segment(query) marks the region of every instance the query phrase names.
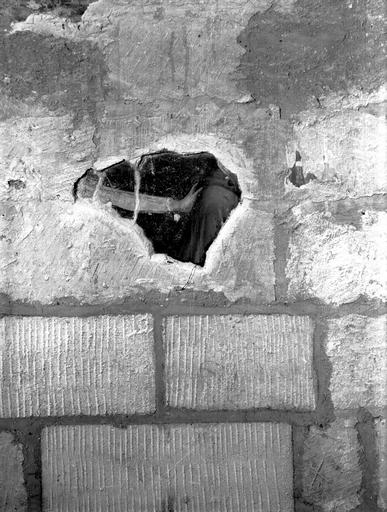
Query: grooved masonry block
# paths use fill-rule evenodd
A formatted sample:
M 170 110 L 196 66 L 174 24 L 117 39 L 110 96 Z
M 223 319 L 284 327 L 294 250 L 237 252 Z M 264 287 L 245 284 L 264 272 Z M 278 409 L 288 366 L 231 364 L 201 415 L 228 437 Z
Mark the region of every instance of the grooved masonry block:
M 326 351 L 332 365 L 332 371 L 330 387 L 333 402 L 335 407 L 345 409 L 363 407 L 383 407 L 387 405 L 387 388 L 386 384 L 387 366 L 387 315 L 374 318 L 357 315 L 349 315 L 344 317 L 330 321 L 326 345 Z
M 108 426 L 96 426 L 50 427 L 43 430 L 42 438 L 43 503 L 45 512 L 152 512 L 172 510 L 176 512 L 223 512 L 227 510 L 234 512 L 289 512 L 293 511 L 291 427 L 284 424 L 234 424 L 165 425 L 151 425 L 131 426 L 127 429 L 118 429 Z
M 0 388 L 1 394 L 0 417 L 17 417 L 84 414 L 91 415 L 122 413 L 129 414 L 150 412 L 154 410 L 154 373 L 152 319 L 150 315 L 108 316 L 81 318 L 6 317 L 0 320 Z
M 5 432 L 0 432 L 0 510 L 3 512 L 23 512 L 27 510 L 27 498 L 26 491 L 24 486 L 23 471 L 22 465 L 23 461 L 23 456 L 21 446 L 15 443 L 14 439 L 11 433 Z
M 164 322 L 164 340 L 166 355 L 165 371 L 167 403 L 173 407 L 201 409 L 238 409 L 262 407 L 268 407 L 280 409 L 313 409 L 315 404 L 312 362 L 312 344 L 313 324 L 309 318 L 283 315 L 227 316 L 204 315 L 198 316 L 168 317 Z

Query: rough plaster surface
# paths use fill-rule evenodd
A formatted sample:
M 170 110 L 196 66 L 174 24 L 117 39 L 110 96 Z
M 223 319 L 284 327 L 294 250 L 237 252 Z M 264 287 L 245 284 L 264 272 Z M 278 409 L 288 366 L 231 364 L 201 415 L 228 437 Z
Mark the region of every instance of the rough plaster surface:
M 269 407 L 273 409 L 313 409 L 315 404 L 312 364 L 312 345 L 313 323 L 306 317 L 276 316 L 206 316 L 172 317 L 167 318 L 164 325 L 164 338 L 166 357 L 165 365 L 167 402 L 170 406 L 199 409 L 233 409 L 261 407 Z
M 235 424 L 184 425 L 176 426 L 132 426 L 127 429 L 115 429 L 109 426 L 57 427 L 44 429 L 42 437 L 43 495 L 43 511 L 94 512 L 113 510 L 120 512 L 145 512 L 160 510 L 207 512 L 223 512 L 228 509 L 237 512 L 289 512 L 293 511 L 292 482 L 291 432 L 289 425 L 279 424 Z
M 381 509 L 387 509 L 387 440 L 387 422 L 385 418 L 380 418 L 376 420 L 377 445 L 378 459 L 378 482 L 379 486 L 378 505 Z
M 0 241 L 1 253 L 0 280 L 2 291 L 14 299 L 51 303 L 61 297 L 72 297 L 83 302 L 95 303 L 123 298 L 156 288 L 164 292 L 181 288 L 222 291 L 231 299 L 247 296 L 262 301 L 270 301 L 274 299 L 273 237 L 272 218 L 270 214 L 250 208 L 247 204 L 237 209 L 219 235 L 211 251 L 214 255 L 203 269 L 190 263 L 181 263 L 163 255 L 154 254 L 151 246 L 143 234 L 142 230 L 129 219 L 122 219 L 110 208 L 84 200 L 75 204 L 50 201 L 44 203 L 36 202 L 27 205 L 10 202 L 6 203 L 1 223 L 5 233 Z M 249 257 L 250 243 L 256 248 L 257 258 L 252 265 Z M 21 197 L 26 189 L 11 190 L 12 195 Z M 245 221 L 249 231 L 242 230 L 241 226 Z M 255 224 L 260 225 L 260 230 L 255 230 Z M 218 257 L 227 251 L 224 258 Z M 233 260 L 236 253 L 238 258 Z
M 214 0 L 203 2 L 171 0 L 162 4 L 157 1 L 145 4 L 140 0 L 128 3 L 106 0 L 99 0 L 89 6 L 78 24 L 51 14 L 31 14 L 25 21 L 14 24 L 13 31 L 28 31 L 75 40 L 89 40 L 101 47 L 109 64 L 110 79 L 125 93 L 126 100 L 141 98 L 145 101 L 180 98 L 187 94 L 191 97 L 205 95 L 230 99 L 237 99 L 242 96 L 232 79 L 243 51 L 235 42 L 236 38 L 250 16 L 271 6 L 270 0 L 232 0 L 225 5 Z M 278 2 L 278 9 L 285 7 L 288 2 Z
M 93 152 L 95 148 L 92 139 L 94 128 L 90 121 L 77 128 L 71 115 L 67 114 L 60 116 L 41 115 L 35 108 L 31 108 L 31 112 L 38 115 L 20 115 L 0 123 L 0 170 L 1 174 L 0 187 L 0 199 L 4 208 L 14 208 L 18 209 L 30 207 L 33 212 L 41 202 L 54 199 L 58 202 L 72 200 L 72 187 L 75 180 L 92 164 Z M 9 184 L 9 180 L 21 180 L 24 184 L 23 189 L 16 191 Z
M 3 512 L 27 512 L 27 494 L 24 486 L 23 469 L 22 467 L 23 461 L 22 447 L 14 441 L 13 435 L 7 432 L 0 432 L 0 439 L 0 510 Z
M 349 224 L 336 223 L 334 217 L 329 213 L 312 213 L 303 215 L 302 209 L 294 208 L 293 212 L 294 218 L 289 246 L 289 257 L 286 272 L 289 283 L 289 297 L 316 297 L 327 303 L 340 304 L 351 302 L 362 296 L 383 300 L 387 299 L 387 261 L 386 257 L 387 237 L 387 212 L 367 211 L 363 212 L 359 228 Z
M 153 412 L 155 405 L 152 318 L 147 315 L 131 316 L 107 316 L 80 318 L 5 317 L 0 321 L 1 392 L 0 417 L 14 417 L 70 415 L 126 414 Z
M 187 136 L 163 138 L 132 155 L 134 161 L 141 155 L 164 147 L 182 152 L 191 151 L 211 151 L 236 174 L 246 195 L 243 203 L 234 211 L 209 251 L 204 269 L 188 264 L 177 263 L 165 256 L 153 254 L 153 249 L 138 226 L 128 219 L 122 219 L 108 206 L 102 206 L 96 201 L 83 200 L 74 205 L 72 201 L 72 184 L 90 164 L 93 152 L 92 127 L 84 130 L 74 128 L 70 117 L 15 119 L 9 131 L 4 123 L 3 170 L 0 192 L 4 214 L 1 219 L 4 235 L 0 241 L 1 249 L 0 283 L 2 291 L 14 299 L 54 302 L 56 298 L 69 296 L 85 302 L 96 302 L 120 298 L 154 288 L 166 291 L 182 288 L 220 291 L 233 300 L 246 297 L 266 302 L 274 300 L 274 234 L 272 213 L 263 211 L 251 193 L 251 185 L 254 181 L 251 164 L 238 147 L 214 136 L 200 136 L 193 141 Z M 71 160 L 59 171 L 59 160 L 72 149 Z M 27 155 L 20 159 L 16 155 L 23 146 L 28 148 Z M 257 257 L 252 261 L 250 257 L 252 249 Z M 13 186 L 15 181 L 20 182 L 18 187 Z M 50 136 L 55 129 L 55 138 Z
M 387 388 L 386 384 L 387 362 L 387 320 L 386 316 L 371 318 L 358 315 L 351 315 L 336 319 L 330 320 L 326 344 L 326 351 L 332 365 L 332 372 L 330 386 L 332 399 L 335 407 L 341 409 L 355 409 L 359 407 L 376 408 L 383 408 L 387 403 Z
M 362 476 L 359 464 L 357 432 L 354 427 L 356 419 L 338 419 L 326 429 L 321 429 L 317 427 L 311 427 L 304 444 L 303 465 L 303 486 L 300 501 L 311 505 L 324 512 L 350 512 L 360 505 L 359 497 Z

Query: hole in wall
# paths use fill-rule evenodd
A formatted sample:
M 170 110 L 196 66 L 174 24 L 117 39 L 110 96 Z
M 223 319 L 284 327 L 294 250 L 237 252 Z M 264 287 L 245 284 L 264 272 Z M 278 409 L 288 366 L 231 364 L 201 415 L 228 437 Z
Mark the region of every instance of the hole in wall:
M 204 266 L 207 252 L 231 213 L 241 200 L 241 190 L 236 175 L 231 172 L 210 152 L 188 153 L 178 153 L 167 149 L 141 156 L 137 166 L 125 160 L 114 164 L 99 171 L 89 170 L 75 182 L 74 189 L 74 197 L 97 197 L 104 202 L 111 202 L 113 207 L 122 217 L 135 219 L 153 245 L 154 252 L 166 254 L 177 260 Z

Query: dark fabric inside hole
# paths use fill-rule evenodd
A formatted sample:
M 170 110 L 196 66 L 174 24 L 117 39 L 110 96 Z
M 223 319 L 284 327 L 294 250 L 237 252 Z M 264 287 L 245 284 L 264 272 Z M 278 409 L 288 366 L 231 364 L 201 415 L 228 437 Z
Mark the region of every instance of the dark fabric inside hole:
M 241 193 L 236 176 L 229 172 L 221 170 L 215 157 L 208 152 L 184 154 L 164 150 L 159 152 L 142 156 L 138 168 L 141 177 L 140 193 L 164 198 L 183 199 L 194 184 L 203 189 L 198 196 L 194 206 L 190 213 L 178 212 L 153 213 L 139 212 L 137 221 L 152 244 L 156 253 L 164 253 L 178 260 L 191 262 L 204 266 L 206 251 L 213 241 L 229 213 L 240 200 Z M 126 191 L 135 192 L 135 170 L 127 161 L 107 168 L 104 185 Z M 114 207 L 121 216 L 127 218 L 133 218 L 133 211 Z M 209 243 L 208 229 L 203 228 L 203 224 L 208 225 L 207 217 L 211 225 L 211 239 Z M 200 243 L 204 236 L 207 240 L 206 244 Z M 203 222 L 194 222 L 200 218 Z

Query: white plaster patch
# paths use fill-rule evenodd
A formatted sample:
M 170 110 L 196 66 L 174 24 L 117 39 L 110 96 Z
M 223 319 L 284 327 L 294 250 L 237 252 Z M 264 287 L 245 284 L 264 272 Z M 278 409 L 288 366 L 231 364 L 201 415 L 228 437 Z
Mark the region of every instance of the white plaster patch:
M 291 238 L 289 246 L 289 258 L 286 271 L 289 282 L 289 296 L 294 297 L 298 296 L 311 297 L 316 297 L 328 303 L 339 304 L 351 302 L 364 295 L 370 298 L 386 300 L 387 296 L 387 212 L 368 211 L 362 217 L 362 227 L 357 231 L 353 225 L 337 225 L 324 214 L 318 213 L 309 214 L 304 217 L 297 216 L 297 208 L 294 212 L 298 225 Z
M 86 119 L 78 128 L 74 127 L 71 114 L 61 116 L 29 117 L 16 117 L 0 123 L 0 171 L 1 175 L 0 184 L 0 200 L 7 199 L 9 195 L 8 181 L 13 179 L 25 182 L 26 187 L 20 200 L 25 201 L 31 199 L 39 200 L 52 199 L 72 200 L 71 192 L 73 183 L 92 163 L 95 146 L 92 140 L 94 132 L 94 126 Z
M 294 125 L 294 140 L 288 144 L 287 151 L 288 167 L 293 166 L 295 150 L 299 150 L 302 156 L 304 175 L 310 172 L 317 176 L 317 181 L 313 181 L 303 187 L 303 191 L 291 187 L 291 193 L 307 196 L 316 201 L 325 198 L 336 199 L 346 197 L 357 197 L 387 192 L 386 154 L 385 147 L 387 136 L 387 125 L 383 116 L 376 116 L 364 111 L 346 109 L 335 113 L 329 117 L 318 120 L 308 121 Z M 358 103 L 359 107 L 366 104 L 361 98 L 348 98 L 352 103 L 352 107 Z M 379 96 L 375 96 L 373 100 L 379 100 L 385 93 L 379 90 Z M 333 101 L 332 109 L 337 109 Z
M 204 269 L 189 263 L 177 262 L 164 255 L 154 255 L 152 246 L 139 227 L 129 220 L 121 218 L 109 207 L 85 199 L 73 205 L 72 188 L 75 181 L 92 163 L 94 158 L 93 127 L 86 121 L 74 130 L 70 115 L 54 117 L 14 118 L 0 125 L 0 134 L 4 140 L 0 150 L 2 177 L 0 184 L 0 196 L 5 214 L 1 219 L 4 236 L 0 241 L 1 247 L 0 277 L 1 291 L 16 300 L 37 300 L 50 303 L 59 297 L 69 296 L 88 303 L 121 298 L 139 291 L 157 289 L 163 292 L 176 288 L 223 291 L 229 299 L 234 300 L 243 297 L 267 301 L 274 300 L 273 243 L 272 214 L 259 211 L 246 193 L 255 183 L 252 165 L 240 148 L 212 135 L 192 137 L 186 135 L 164 137 L 148 147 L 134 152 L 132 160 L 148 152 L 164 148 L 182 152 L 210 151 L 227 167 L 238 176 L 244 201 L 227 222 L 210 252 Z M 250 258 L 251 247 L 253 243 L 258 256 L 252 262 Z M 20 187 L 10 187 L 9 180 L 20 181 Z

